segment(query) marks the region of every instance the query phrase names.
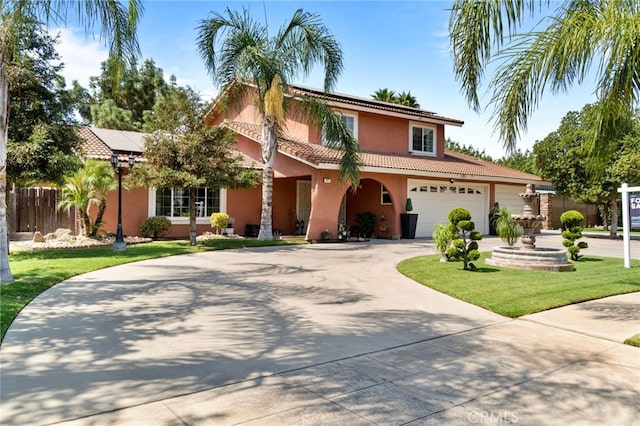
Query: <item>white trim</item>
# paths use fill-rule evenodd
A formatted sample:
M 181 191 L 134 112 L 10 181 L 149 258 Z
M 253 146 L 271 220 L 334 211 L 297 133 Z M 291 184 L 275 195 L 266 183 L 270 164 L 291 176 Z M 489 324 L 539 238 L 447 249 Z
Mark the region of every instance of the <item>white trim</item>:
M 437 127 L 426 125 L 423 123 L 418 123 L 411 121 L 409 123 L 408 148 L 409 153 L 413 155 L 435 157 L 437 156 L 438 148 L 438 138 Z M 415 150 L 413 146 L 413 128 L 427 129 L 432 130 L 433 134 L 433 152 L 419 150 Z
M 356 141 L 358 140 L 358 112 L 348 111 L 346 112 L 342 110 L 333 110 L 340 118 L 345 117 L 349 117 L 353 118 L 353 132 L 352 134 Z M 326 135 L 322 131 L 321 146 L 328 146 Z
M 150 187 L 148 190 L 148 209 L 147 216 L 152 217 L 156 216 L 155 212 L 156 202 L 156 188 Z M 227 204 L 227 190 L 223 188 L 219 190 L 220 204 L 220 212 L 226 212 Z M 172 217 L 164 216 L 169 219 L 172 225 L 180 225 L 189 224 L 189 217 Z M 196 224 L 210 224 L 210 217 L 196 217 Z

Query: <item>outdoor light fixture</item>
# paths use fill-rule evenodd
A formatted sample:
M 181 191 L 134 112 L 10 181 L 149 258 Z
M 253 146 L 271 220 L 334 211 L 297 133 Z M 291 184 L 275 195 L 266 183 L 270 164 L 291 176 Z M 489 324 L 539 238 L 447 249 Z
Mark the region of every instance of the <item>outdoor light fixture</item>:
M 122 174 L 123 164 L 120 163 L 118 153 L 113 151 L 110 162 L 115 171 L 117 169 L 118 177 L 118 212 L 116 238 L 112 246 L 114 251 L 126 251 L 126 243 L 124 239 L 122 227 Z M 135 166 L 135 156 L 131 153 L 128 158 L 128 164 L 130 170 Z

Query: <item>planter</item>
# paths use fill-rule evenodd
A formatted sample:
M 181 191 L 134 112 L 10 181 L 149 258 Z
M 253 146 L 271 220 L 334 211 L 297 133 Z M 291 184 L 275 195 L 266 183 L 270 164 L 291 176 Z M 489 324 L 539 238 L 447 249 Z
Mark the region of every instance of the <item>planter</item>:
M 225 235 L 230 236 L 228 235 L 233 235 L 234 233 L 234 228 L 230 227 L 229 227 L 225 229 L 224 234 Z
M 401 216 L 401 237 L 404 239 L 414 239 L 415 237 L 418 215 L 419 214 L 407 213 L 403 213 L 399 216 Z

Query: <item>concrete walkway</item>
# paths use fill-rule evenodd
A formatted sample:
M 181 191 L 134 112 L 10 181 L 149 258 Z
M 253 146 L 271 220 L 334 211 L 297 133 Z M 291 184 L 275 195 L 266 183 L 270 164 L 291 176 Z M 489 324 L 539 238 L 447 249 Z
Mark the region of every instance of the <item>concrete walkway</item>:
M 254 249 L 185 255 L 119 266 L 75 277 L 45 292 L 24 309 L 9 330 L 0 349 L 2 363 L 0 375 L 0 424 L 145 425 L 414 424 L 638 424 L 640 420 L 640 350 L 619 342 L 639 332 L 640 293 L 618 296 L 511 320 L 420 286 L 396 272 L 395 264 L 405 258 L 434 252 L 429 241 L 410 241 Z M 589 252 L 618 256 L 616 242 L 604 240 L 606 247 L 593 240 Z M 556 235 L 540 237 L 541 244 L 555 244 Z M 633 257 L 640 258 L 640 242 L 633 242 Z M 482 245 L 497 245 L 499 241 L 488 239 Z

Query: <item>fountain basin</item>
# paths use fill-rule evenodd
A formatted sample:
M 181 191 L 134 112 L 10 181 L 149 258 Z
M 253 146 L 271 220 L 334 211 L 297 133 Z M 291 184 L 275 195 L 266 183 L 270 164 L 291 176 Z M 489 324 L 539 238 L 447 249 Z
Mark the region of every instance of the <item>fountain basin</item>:
M 558 272 L 574 271 L 574 265 L 568 262 L 566 250 L 547 248 L 533 248 L 500 246 L 493 249 L 491 258 L 486 259 L 485 263 L 491 265 L 511 268 Z

